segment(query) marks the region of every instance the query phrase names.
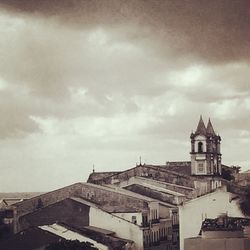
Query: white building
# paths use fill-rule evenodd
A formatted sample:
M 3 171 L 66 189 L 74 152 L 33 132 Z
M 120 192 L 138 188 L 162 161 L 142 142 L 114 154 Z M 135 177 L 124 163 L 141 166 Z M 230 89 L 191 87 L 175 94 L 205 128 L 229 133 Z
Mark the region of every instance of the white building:
M 138 250 L 143 248 L 143 228 L 127 219 L 130 213 L 123 212 L 124 216 L 118 216 L 114 213 L 109 212 L 104 210 L 100 207 L 93 203 L 78 197 L 72 197 L 71 199 L 80 203 L 86 205 L 90 207 L 89 214 L 89 226 L 99 228 L 110 231 L 115 233 L 115 236 L 121 238 L 129 240 L 134 242 L 134 246 L 133 249 Z M 135 213 L 138 215 L 139 213 Z
M 220 214 L 225 213 L 231 217 L 244 217 L 237 203 L 236 195 L 228 192 L 221 188 L 219 188 L 213 192 L 189 201 L 184 203 L 183 205 L 179 206 L 179 211 L 180 233 L 180 250 L 184 250 L 184 239 L 186 238 L 195 237 L 199 234 L 203 220 L 206 218 L 217 218 Z

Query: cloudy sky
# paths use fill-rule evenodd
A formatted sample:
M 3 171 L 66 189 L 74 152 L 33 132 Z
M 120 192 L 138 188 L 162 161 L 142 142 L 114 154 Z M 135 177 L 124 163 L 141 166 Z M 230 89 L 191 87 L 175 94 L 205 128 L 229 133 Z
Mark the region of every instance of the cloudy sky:
M 250 1 L 206 0 L 147 0 L 0 0 L 0 7 L 0 139 L 0 191 L 43 191 L 50 190 L 80 181 L 86 181 L 94 163 L 96 171 L 121 170 L 135 166 L 141 156 L 142 162 L 159 164 L 163 164 L 167 161 L 189 160 L 190 143 L 189 138 L 191 131 L 196 128 L 201 113 L 206 123 L 210 116 L 215 129 L 222 137 L 223 164 L 240 165 L 244 171 L 250 168 Z

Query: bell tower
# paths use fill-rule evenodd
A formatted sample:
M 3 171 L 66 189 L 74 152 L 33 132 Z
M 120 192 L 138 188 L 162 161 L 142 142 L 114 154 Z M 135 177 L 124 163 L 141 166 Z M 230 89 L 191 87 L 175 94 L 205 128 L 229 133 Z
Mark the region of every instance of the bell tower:
M 214 130 L 210 118 L 206 127 L 202 118 L 200 115 L 200 119 L 195 133 L 192 132 L 190 137 L 191 141 L 191 175 L 221 175 L 221 159 L 220 144 L 221 140 L 220 136 L 216 134 Z

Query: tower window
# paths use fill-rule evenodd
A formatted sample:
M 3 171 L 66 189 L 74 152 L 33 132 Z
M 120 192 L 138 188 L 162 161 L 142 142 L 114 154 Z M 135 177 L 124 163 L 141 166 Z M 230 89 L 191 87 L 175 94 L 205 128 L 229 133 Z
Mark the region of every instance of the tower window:
M 199 163 L 198 166 L 198 172 L 203 172 L 204 171 L 204 167 L 203 163 Z
M 204 143 L 200 142 L 198 144 L 198 152 L 201 153 L 203 152 L 203 144 Z

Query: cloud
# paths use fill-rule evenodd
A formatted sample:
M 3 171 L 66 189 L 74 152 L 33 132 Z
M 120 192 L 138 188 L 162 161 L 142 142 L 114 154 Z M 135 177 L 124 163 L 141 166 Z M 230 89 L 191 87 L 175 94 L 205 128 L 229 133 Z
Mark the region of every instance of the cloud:
M 35 3 L 30 0 L 19 1 L 3 0 L 1 3 L 2 7 L 9 11 L 13 11 L 18 14 L 25 15 L 40 16 L 56 20 L 63 25 L 70 25 L 76 28 L 104 26 L 115 27 L 121 34 L 124 31 L 123 26 L 130 30 L 130 34 L 125 33 L 123 39 L 125 37 L 140 43 L 150 49 L 165 57 L 169 56 L 169 52 L 176 56 L 198 59 L 212 63 L 239 60 L 248 61 L 250 56 L 249 52 L 250 34 L 248 26 L 250 17 L 248 11 L 250 5 L 249 1 L 245 0 L 239 2 L 235 1 L 202 1 L 198 0 L 190 1 L 144 1 L 140 0 L 136 1 L 118 1 L 114 0 L 98 1 L 77 1 L 73 0 L 69 1 L 60 0 L 60 1 L 39 0 Z
M 157 59 L 151 60 L 136 46 L 125 41 L 112 41 L 112 34 L 102 29 L 78 32 L 67 29 L 52 23 L 49 28 L 47 22 L 41 19 L 35 20 L 28 18 L 18 18 L 6 15 L 1 18 L 6 22 L 2 27 L 7 29 L 5 38 L 1 42 L 1 53 L 4 59 L 0 63 L 2 105 L 5 111 L 2 115 L 7 114 L 12 117 L 19 117 L 17 113 L 21 114 L 22 118 L 18 123 L 3 119 L 2 137 L 13 134 L 18 130 L 28 132 L 33 132 L 38 128 L 30 116 L 54 116 L 58 118 L 68 119 L 77 116 L 108 116 L 118 112 L 136 112 L 137 107 L 133 100 L 134 95 L 158 95 L 165 91 L 166 87 L 158 82 L 153 69 L 164 70 L 164 64 Z M 10 22 L 14 25 L 10 28 L 6 26 Z M 10 108 L 17 105 L 18 109 Z M 32 26 L 28 25 L 33 22 Z
M 205 120 L 211 117 L 214 127 L 223 137 L 223 159 L 227 164 L 236 163 L 239 148 L 241 148 L 239 163 L 248 164 L 246 141 L 249 136 L 249 114 L 250 86 L 248 82 L 249 76 L 249 13 L 249 1 L 179 1 L 125 1 L 107 0 L 101 1 L 47 0 L 27 1 L 2 0 L 0 4 L 0 53 L 1 57 L 0 66 L 0 141 L 4 149 L 0 150 L 1 164 L 5 170 L 11 167 L 12 174 L 23 172 L 18 167 L 19 163 L 39 181 L 40 176 L 48 176 L 52 165 L 54 179 L 59 172 L 66 185 L 68 175 L 75 180 L 80 177 L 73 174 L 83 170 L 83 175 L 87 175 L 91 170 L 93 162 L 107 170 L 129 167 L 137 161 L 140 154 L 147 163 L 156 162 L 162 164 L 168 160 L 189 160 L 189 136 L 191 131 L 196 129 L 199 115 L 203 114 Z

